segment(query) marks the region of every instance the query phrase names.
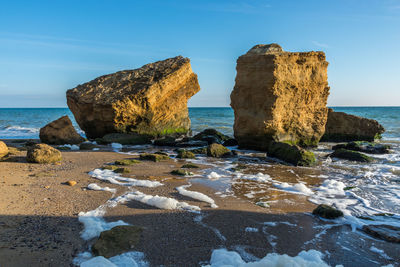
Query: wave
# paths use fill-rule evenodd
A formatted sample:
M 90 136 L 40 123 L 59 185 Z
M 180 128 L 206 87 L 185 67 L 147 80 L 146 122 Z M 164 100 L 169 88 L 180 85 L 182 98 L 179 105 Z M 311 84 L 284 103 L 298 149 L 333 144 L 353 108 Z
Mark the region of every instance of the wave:
M 22 127 L 23 126 L 14 125 L 10 125 L 12 126 L 7 126 L 0 128 L 0 138 L 38 138 L 38 136 L 40 128 Z

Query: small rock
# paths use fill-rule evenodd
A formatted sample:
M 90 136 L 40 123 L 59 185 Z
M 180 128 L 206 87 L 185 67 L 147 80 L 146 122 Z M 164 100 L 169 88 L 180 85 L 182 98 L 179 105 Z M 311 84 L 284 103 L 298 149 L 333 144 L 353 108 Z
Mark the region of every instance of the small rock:
M 385 154 L 389 153 L 390 146 L 389 145 L 379 144 L 371 142 L 361 141 L 353 141 L 355 142 L 350 142 L 346 144 L 339 144 L 335 146 L 332 147 L 333 150 L 344 149 L 372 154 Z
M 192 173 L 185 170 L 180 169 L 176 169 L 176 170 L 171 171 L 171 174 L 181 176 L 189 176 L 193 175 Z
M 268 147 L 268 152 L 270 156 L 275 157 L 279 159 L 297 166 L 312 166 L 316 161 L 315 155 L 311 152 L 303 149 L 296 145 L 292 145 L 287 143 L 281 142 L 276 142 L 272 141 Z
M 72 180 L 68 181 L 65 183 L 70 186 L 74 186 L 78 183 L 76 181 Z
M 182 149 L 178 150 L 178 153 L 177 158 L 188 159 L 193 159 L 195 158 L 195 154 L 193 152 Z
M 374 159 L 370 157 L 359 152 L 348 150 L 340 148 L 340 149 L 335 150 L 334 152 L 330 154 L 330 157 L 332 157 L 350 160 L 350 161 L 365 162 L 372 162 L 373 160 Z
M 315 209 L 314 209 L 312 213 L 315 215 L 319 216 L 326 219 L 335 219 L 343 216 L 343 212 L 332 207 L 327 205 L 321 204 Z
M 115 165 L 119 165 L 128 166 L 136 164 L 141 163 L 141 161 L 134 159 L 126 159 L 122 160 L 119 160 L 115 161 Z
M 214 129 L 205 129 L 205 130 L 197 134 L 193 137 L 193 139 L 198 140 L 205 141 L 209 144 L 211 144 L 216 143 L 221 144 L 225 141 L 229 139 L 230 139 L 230 137 L 225 135 L 218 131 Z
M 176 144 L 176 139 L 173 137 L 165 137 L 163 138 L 154 140 L 154 143 L 152 143 L 156 146 L 175 146 Z
M 80 150 L 93 150 L 95 148 L 99 148 L 99 146 L 91 143 L 81 143 L 79 147 Z
M 125 167 L 120 167 L 122 168 L 117 168 L 113 170 L 115 173 L 122 173 L 127 174 L 125 173 L 130 173 L 130 170 L 129 169 Z
M 158 154 L 153 153 L 153 154 L 148 153 L 144 153 L 140 155 L 140 159 L 143 160 L 148 160 L 152 161 L 157 162 L 164 160 L 166 160 L 170 159 L 169 157 L 164 155 Z
M 61 152 L 58 150 L 48 145 L 44 144 L 38 144 L 31 146 L 28 148 L 27 155 L 27 161 L 31 163 L 39 163 L 43 164 L 48 163 L 56 163 L 61 161 L 62 159 Z
M 199 168 L 199 166 L 195 164 L 189 163 L 188 164 L 184 164 L 181 168 Z
M 211 157 L 215 157 L 220 158 L 218 157 L 223 157 L 231 155 L 231 151 L 227 148 L 220 144 L 212 144 L 207 147 L 207 155 Z
M 96 142 L 100 144 L 105 144 L 118 143 L 122 145 L 136 145 L 151 144 L 151 141 L 152 137 L 148 135 L 135 134 L 117 133 L 111 133 L 105 135 L 101 138 L 96 138 Z

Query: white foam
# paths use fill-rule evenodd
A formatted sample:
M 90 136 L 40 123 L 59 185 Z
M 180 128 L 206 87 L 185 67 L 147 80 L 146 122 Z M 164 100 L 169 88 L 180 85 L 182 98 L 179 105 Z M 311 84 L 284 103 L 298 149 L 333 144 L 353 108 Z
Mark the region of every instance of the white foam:
M 325 180 L 320 187 L 319 186 L 316 190 L 328 196 L 345 196 L 346 193 L 345 193 L 344 189 L 346 186 L 343 182 L 334 180 Z
M 162 209 L 171 210 L 185 210 L 194 212 L 198 212 L 201 210 L 198 206 L 190 205 L 185 202 L 180 202 L 175 199 L 162 196 L 154 195 L 156 196 L 145 194 L 139 191 L 132 192 L 121 196 L 116 199 L 117 202 L 122 203 L 131 200 L 139 201 L 139 202 Z
M 259 173 L 255 175 L 248 174 L 236 173 L 237 178 L 239 178 L 245 180 L 249 180 L 259 182 L 269 182 L 273 179 L 267 174 Z
M 140 252 L 127 252 L 107 259 L 101 256 L 94 257 L 88 260 L 81 263 L 80 266 L 83 267 L 146 267 L 150 265 L 145 261 L 145 259 L 144 254 Z
M 111 143 L 111 148 L 112 146 L 113 150 L 117 152 L 123 148 L 123 145 L 119 143 Z
M 186 188 L 191 186 L 190 184 L 188 185 L 184 185 L 176 188 L 179 193 L 179 194 L 198 200 L 205 202 L 210 204 L 212 208 L 218 208 L 218 206 L 216 205 L 214 200 L 208 196 L 200 192 L 198 192 L 186 190 Z
M 245 267 L 266 267 L 264 266 L 273 267 L 281 267 L 285 266 L 298 267 L 329 267 L 329 265 L 324 262 L 322 258 L 323 254 L 315 250 L 303 251 L 298 254 L 298 256 L 292 257 L 285 255 L 280 255 L 275 253 L 271 253 L 267 255 L 262 259 L 258 261 L 249 262 L 245 262 L 239 254 L 239 253 L 232 251 L 228 251 L 225 249 L 218 249 L 213 251 L 210 263 L 209 267 L 238 267 L 236 266 Z
M 211 172 L 208 176 L 207 174 L 207 178 L 210 179 L 217 179 L 221 178 L 221 174 L 220 176 L 219 174 L 215 172 Z
M 100 191 L 107 191 L 112 193 L 116 193 L 116 189 L 115 188 L 103 187 L 100 186 L 95 183 L 92 183 L 88 185 L 87 188 L 91 190 Z
M 281 183 L 273 183 L 273 185 L 277 188 L 281 190 L 286 191 L 293 193 L 306 195 L 308 196 L 313 194 L 313 191 L 306 186 L 306 185 L 302 183 L 298 183 L 293 185 L 291 185 L 285 182 Z
M 144 180 L 140 180 L 132 178 L 123 177 L 119 174 L 115 173 L 111 170 L 104 169 L 104 170 L 100 169 L 96 169 L 88 173 L 92 176 L 90 177 L 96 178 L 103 181 L 107 181 L 110 183 L 123 186 L 130 186 L 151 187 L 155 187 L 162 186 L 163 184 L 157 181 Z
M 259 229 L 257 228 L 250 227 L 246 227 L 245 230 L 245 232 L 259 232 Z
M 382 257 L 388 260 L 389 260 L 393 259 L 387 255 L 384 251 L 384 250 L 379 249 L 373 246 L 371 246 L 370 249 L 373 253 L 374 252 L 378 254 Z

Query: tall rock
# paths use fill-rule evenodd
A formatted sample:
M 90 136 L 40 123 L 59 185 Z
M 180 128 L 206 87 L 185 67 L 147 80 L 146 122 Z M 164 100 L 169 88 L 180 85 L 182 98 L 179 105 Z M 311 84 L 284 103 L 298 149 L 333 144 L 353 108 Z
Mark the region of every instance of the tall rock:
M 192 71 L 189 59 L 180 56 L 145 65 L 138 69 L 122 71 L 99 77 L 89 82 L 67 91 L 67 103 L 81 129 L 85 131 L 88 138 L 94 138 L 101 137 L 109 133 L 136 133 L 156 136 L 188 132 L 190 128 L 190 121 L 188 115 L 187 100 L 200 90 L 196 74 Z
M 377 138 L 385 131 L 384 127 L 375 120 L 344 113 L 345 112 L 336 112 L 329 108 L 328 119 L 326 125 L 325 133 L 321 140 L 322 141 L 340 142 L 353 141 L 373 141 Z
M 245 54 L 239 57 L 237 61 L 237 73 L 235 87 L 231 94 L 231 105 L 235 112 L 234 134 L 241 147 L 263 150 L 268 150 L 268 145 L 273 141 L 306 146 L 312 146 L 317 144 L 324 132 L 328 110 L 326 106 L 329 93 L 327 74 L 328 63 L 323 52 L 284 52 L 278 44 L 256 45 Z
M 64 116 L 52 122 L 41 128 L 39 136 L 42 143 L 59 145 L 66 144 L 79 144 L 85 141 L 83 137 L 79 135 L 73 126 L 71 121 L 68 116 Z

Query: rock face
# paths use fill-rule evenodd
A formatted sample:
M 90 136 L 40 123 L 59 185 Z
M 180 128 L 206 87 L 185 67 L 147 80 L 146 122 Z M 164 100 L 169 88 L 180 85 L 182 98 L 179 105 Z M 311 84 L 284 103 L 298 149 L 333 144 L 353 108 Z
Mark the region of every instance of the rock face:
M 364 118 L 358 116 L 347 114 L 343 112 L 336 112 L 329 108 L 328 118 L 325 129 L 325 133 L 321 141 L 343 142 L 350 141 L 373 141 L 381 135 L 385 130 L 383 126 L 379 124 L 376 120 Z
M 84 130 L 88 138 L 98 138 L 110 133 L 130 133 L 149 134 L 153 136 L 189 132 L 190 122 L 188 115 L 187 100 L 200 90 L 196 74 L 192 71 L 189 59 L 179 56 L 146 65 L 138 69 L 122 71 L 99 77 L 94 80 L 67 91 L 67 103 L 80 127 Z
M 270 141 L 285 142 L 307 146 L 312 146 L 317 144 L 324 132 L 328 111 L 326 107 L 329 90 L 327 79 L 327 69 L 328 63 L 323 52 L 284 52 L 280 46 L 276 44 L 258 45 L 254 47 L 245 54 L 239 57 L 237 61 L 237 73 L 235 87 L 231 94 L 231 105 L 235 112 L 234 133 L 235 137 L 241 147 L 262 150 L 267 150 Z
M 0 159 L 7 155 L 9 152 L 8 148 L 6 144 L 4 142 L 0 141 Z
M 62 160 L 61 152 L 58 150 L 48 145 L 44 144 L 37 144 L 32 146 L 28 147 L 27 154 L 27 161 L 31 163 L 39 163 L 43 164 L 48 163 L 53 163 L 58 162 Z
M 78 134 L 73 126 L 71 121 L 68 116 L 64 116 L 48 124 L 40 129 L 40 138 L 43 143 L 60 145 L 63 144 L 78 144 L 83 142 L 85 139 Z

